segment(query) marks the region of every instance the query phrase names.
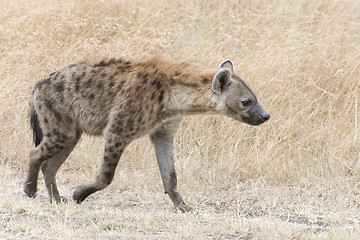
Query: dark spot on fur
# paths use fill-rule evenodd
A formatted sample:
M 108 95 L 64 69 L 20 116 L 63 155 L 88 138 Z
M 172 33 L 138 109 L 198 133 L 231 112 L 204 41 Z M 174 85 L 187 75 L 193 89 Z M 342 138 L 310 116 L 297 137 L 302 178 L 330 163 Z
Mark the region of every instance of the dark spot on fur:
M 77 93 L 80 89 L 80 82 L 81 78 L 79 77 L 76 78 L 75 86 L 75 90 Z
M 50 153 L 52 153 L 52 147 L 46 147 L 47 151 Z
M 125 73 L 125 69 L 124 66 L 118 66 L 117 69 L 118 70 L 123 73 L 124 71 Z
M 60 121 L 62 120 L 62 117 L 60 113 L 54 109 L 53 108 L 51 100 L 46 100 L 45 103 L 46 107 L 52 112 L 57 120 Z
M 46 118 L 44 118 L 44 122 L 47 123 L 48 123 L 48 119 Z
M 102 78 L 106 78 L 107 76 L 107 74 L 106 73 L 102 73 L 101 76 Z
M 156 92 L 153 92 L 150 98 L 150 100 L 153 100 L 155 97 Z
M 45 103 L 46 107 L 50 110 L 52 109 L 52 101 L 50 100 L 46 100 Z
M 65 135 L 63 133 L 60 137 L 60 139 L 62 139 L 67 140 L 69 138 Z
M 47 133 L 46 136 L 46 137 L 50 138 L 51 137 L 51 133 Z
M 41 148 L 41 151 L 44 151 L 44 147 L 41 146 L 40 150 Z
M 105 162 L 108 162 L 110 160 L 109 157 L 105 156 L 104 159 Z
M 61 82 L 56 83 L 54 86 L 55 91 L 60 92 L 62 92 L 64 89 L 64 82 L 60 81 Z
M 92 69 L 91 72 L 93 75 L 97 74 L 101 69 Z
M 71 117 L 67 116 L 66 117 L 66 121 L 67 123 L 72 124 L 73 123 L 73 119 Z
M 92 92 L 89 96 L 89 100 L 90 98 L 91 100 L 95 98 L 93 97 L 95 97 L 93 93 Z
M 138 92 L 139 91 L 141 87 L 138 85 L 136 88 L 136 92 Z
M 107 63 L 103 60 L 97 64 L 94 65 L 94 67 L 104 67 L 108 65 L 108 63 Z
M 158 98 L 159 103 L 161 103 L 163 99 L 164 91 L 165 90 L 162 90 Z
M 117 72 L 114 73 L 110 76 L 109 77 L 110 81 L 111 80 L 119 73 Z
M 142 116 L 140 115 L 137 120 L 137 121 L 139 124 L 142 120 Z
M 118 66 L 118 68 L 117 69 L 122 72 L 124 72 L 128 70 L 130 67 L 131 69 L 131 63 L 132 62 L 128 61 L 123 64 L 125 65 Z
M 117 127 L 116 126 L 115 131 L 114 133 L 120 135 L 122 133 L 123 129 L 124 128 L 119 127 Z
M 113 153 L 112 156 L 115 160 L 116 159 L 118 158 L 118 154 L 117 153 Z
M 115 142 L 115 147 L 119 147 L 121 144 L 117 142 L 116 144 Z
M 69 65 L 69 69 L 70 68 L 76 67 L 76 64 L 73 64 Z
M 112 153 L 114 151 L 113 147 L 108 147 L 107 150 L 108 152 Z
M 122 81 L 121 81 L 117 87 L 117 90 L 120 91 L 125 82 L 124 80 Z
M 59 121 L 63 120 L 62 119 L 62 115 L 57 111 L 53 109 L 53 111 L 55 118 Z
M 181 73 L 177 71 L 175 71 L 174 76 L 179 76 Z
M 111 88 L 116 84 L 112 81 L 111 81 L 108 86 L 110 87 L 108 88 Z
M 90 86 L 93 80 L 91 79 L 93 78 L 89 78 L 86 83 L 87 86 Z
M 157 82 L 156 87 L 158 90 L 162 87 L 162 84 L 159 82 Z
M 100 81 L 97 85 L 97 88 L 100 89 L 103 87 L 103 83 L 101 82 Z
M 126 127 L 128 128 L 132 128 L 134 124 L 134 123 L 133 119 L 128 119 Z

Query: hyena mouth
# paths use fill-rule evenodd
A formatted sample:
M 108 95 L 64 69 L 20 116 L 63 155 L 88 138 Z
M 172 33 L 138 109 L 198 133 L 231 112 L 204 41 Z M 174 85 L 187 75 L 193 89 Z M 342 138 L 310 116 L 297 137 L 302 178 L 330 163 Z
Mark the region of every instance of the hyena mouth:
M 268 120 L 266 118 L 262 118 L 261 116 L 259 117 L 254 118 L 246 117 L 242 117 L 243 121 L 248 124 L 255 126 L 261 125 L 262 124 Z

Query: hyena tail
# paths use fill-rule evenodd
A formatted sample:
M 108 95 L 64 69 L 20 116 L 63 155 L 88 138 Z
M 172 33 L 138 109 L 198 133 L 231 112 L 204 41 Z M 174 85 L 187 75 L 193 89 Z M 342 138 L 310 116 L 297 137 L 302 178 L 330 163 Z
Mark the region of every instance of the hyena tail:
M 41 142 L 43 138 L 43 133 L 41 129 L 36 111 L 32 102 L 31 100 L 30 105 L 29 113 L 30 115 L 30 121 L 33 132 L 33 140 L 36 148 Z

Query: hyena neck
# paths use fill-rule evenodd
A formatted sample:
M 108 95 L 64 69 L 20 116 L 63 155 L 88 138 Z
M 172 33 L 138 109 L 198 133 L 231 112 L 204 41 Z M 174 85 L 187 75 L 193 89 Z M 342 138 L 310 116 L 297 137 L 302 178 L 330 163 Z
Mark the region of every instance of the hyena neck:
M 169 95 L 169 99 L 167 107 L 168 113 L 173 117 L 178 117 L 190 115 L 203 114 L 217 114 L 222 112 L 219 109 L 219 102 L 217 98 L 211 89 L 211 85 L 205 85 L 200 88 L 193 87 L 173 86 L 170 91 Z

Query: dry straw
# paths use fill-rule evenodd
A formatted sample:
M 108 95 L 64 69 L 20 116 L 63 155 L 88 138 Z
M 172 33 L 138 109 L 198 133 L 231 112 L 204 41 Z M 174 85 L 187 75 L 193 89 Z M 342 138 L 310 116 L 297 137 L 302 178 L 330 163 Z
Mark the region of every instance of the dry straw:
M 277 238 L 356 239 L 360 234 L 359 220 L 360 142 L 360 1 L 308 1 L 260 1 L 183 1 L 96 1 L 14 0 L 0 2 L 0 105 L 1 211 L 0 237 L 11 238 L 102 238 L 221 238 L 238 239 Z M 22 198 L 21 186 L 27 166 L 28 152 L 32 146 L 27 111 L 28 98 L 35 83 L 55 70 L 88 57 L 102 57 L 123 56 L 133 58 L 141 58 L 162 52 L 176 59 L 185 59 L 205 66 L 217 66 L 223 59 L 232 58 L 237 72 L 253 88 L 262 104 L 272 116 L 269 122 L 259 127 L 247 126 L 224 117 L 210 116 L 190 117 L 184 122 L 176 140 L 176 167 L 179 174 L 180 189 L 187 201 L 197 209 L 197 214 L 173 214 L 167 197 L 163 196 L 161 183 L 152 146 L 146 136 L 130 145 L 120 162 L 113 184 L 79 206 L 71 203 L 59 206 L 49 205 L 41 178 L 39 197 L 32 200 Z M 97 172 L 103 150 L 102 139 L 84 137 L 58 174 L 60 191 L 69 198 L 76 185 L 92 180 Z

